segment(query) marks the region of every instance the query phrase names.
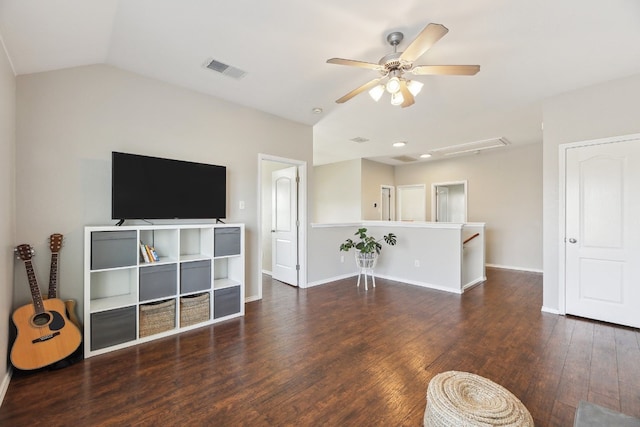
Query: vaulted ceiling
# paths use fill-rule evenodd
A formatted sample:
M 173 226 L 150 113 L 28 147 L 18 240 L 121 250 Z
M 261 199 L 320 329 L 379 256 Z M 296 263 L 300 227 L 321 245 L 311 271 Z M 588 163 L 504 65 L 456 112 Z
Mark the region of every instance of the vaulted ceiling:
M 390 156 L 415 156 L 434 149 L 497 137 L 506 138 L 512 145 L 541 142 L 542 99 L 590 85 L 640 73 L 640 3 L 636 0 L 547 0 L 527 1 L 487 0 L 456 2 L 448 0 L 409 0 L 398 2 L 371 0 L 235 0 L 0 0 L 0 33 L 16 75 L 21 75 L 89 64 L 103 63 L 314 126 L 314 163 L 320 164 L 362 157 L 394 163 Z M 344 104 L 335 104 L 335 100 L 379 75 L 376 71 L 325 63 L 328 58 L 337 57 L 376 63 L 393 49 L 386 42 L 387 33 L 400 30 L 405 36 L 399 52 L 430 22 L 444 24 L 450 31 L 415 63 L 422 64 L 479 64 L 482 68 L 476 76 L 417 76 L 425 84 L 414 105 L 405 109 L 390 105 L 387 97 L 376 103 L 364 92 Z M 205 68 L 212 58 L 247 73 L 240 80 Z M 405 148 L 392 148 L 392 142 L 407 141 Z M 361 143 L 350 141 L 357 136 L 369 140 Z M 313 113 L 313 108 L 322 108 L 322 114 Z

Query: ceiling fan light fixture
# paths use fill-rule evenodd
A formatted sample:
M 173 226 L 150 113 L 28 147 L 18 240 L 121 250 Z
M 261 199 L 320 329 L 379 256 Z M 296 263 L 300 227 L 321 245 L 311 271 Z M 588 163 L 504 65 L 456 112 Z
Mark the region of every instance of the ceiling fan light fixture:
M 378 85 L 374 87 L 369 91 L 369 94 L 374 101 L 378 102 L 381 98 L 385 90 L 385 86 L 383 85 Z
M 396 106 L 400 105 L 404 102 L 404 98 L 401 92 L 396 92 L 391 95 L 391 104 Z
M 394 76 L 389 79 L 386 84 L 386 89 L 388 93 L 394 94 L 398 93 L 400 90 L 400 81 L 398 77 Z
M 417 96 L 423 88 L 424 84 L 421 82 L 413 80 L 411 80 L 407 82 L 407 87 L 410 92 L 413 96 Z

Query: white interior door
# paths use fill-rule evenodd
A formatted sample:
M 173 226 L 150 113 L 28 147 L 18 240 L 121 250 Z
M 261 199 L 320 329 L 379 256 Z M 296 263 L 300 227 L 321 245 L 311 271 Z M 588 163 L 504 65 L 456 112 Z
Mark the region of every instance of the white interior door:
M 628 141 L 569 148 L 566 155 L 565 285 L 567 313 L 628 326 L 640 327 L 640 194 L 637 187 L 640 182 L 640 140 Z
M 425 197 L 426 187 L 422 184 L 415 185 L 397 186 L 398 196 L 398 221 L 426 221 L 426 195 Z
M 294 166 L 276 171 L 272 173 L 272 278 L 296 286 L 298 285 L 298 230 L 297 199 L 298 195 L 297 182 L 297 167 Z

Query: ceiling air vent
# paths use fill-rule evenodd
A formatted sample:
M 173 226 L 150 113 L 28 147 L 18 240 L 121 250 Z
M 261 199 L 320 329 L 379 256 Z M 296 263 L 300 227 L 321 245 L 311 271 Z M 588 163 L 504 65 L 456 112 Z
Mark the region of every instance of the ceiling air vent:
M 349 140 L 357 143 L 361 143 L 368 142 L 369 140 L 369 139 L 362 137 L 356 137 Z
M 240 79 L 244 77 L 247 73 L 244 71 L 235 67 L 225 64 L 214 59 L 207 63 L 206 68 L 222 74 L 236 79 Z
M 393 159 L 402 162 L 406 163 L 411 162 L 413 162 L 417 160 L 417 158 L 405 155 L 400 155 L 402 156 L 396 156 L 391 158 Z
M 499 138 L 494 138 L 467 143 L 431 150 L 431 153 L 446 156 L 453 155 L 476 152 L 489 149 L 503 147 L 510 144 L 506 138 L 501 137 Z

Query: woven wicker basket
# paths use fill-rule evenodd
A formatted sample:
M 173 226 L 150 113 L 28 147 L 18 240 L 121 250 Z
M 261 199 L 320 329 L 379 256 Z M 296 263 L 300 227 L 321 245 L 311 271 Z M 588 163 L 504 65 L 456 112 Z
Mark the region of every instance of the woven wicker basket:
M 210 297 L 208 292 L 200 294 L 185 296 L 180 298 L 180 326 L 183 327 L 188 326 L 206 321 L 210 319 Z
M 165 301 L 140 305 L 140 323 L 139 336 L 143 337 L 156 334 L 176 328 L 175 327 L 175 317 L 176 303 L 174 299 Z
M 433 377 L 429 384 L 427 392 L 427 404 L 424 417 L 424 427 L 444 427 L 453 426 L 460 427 L 491 426 L 534 427 L 533 420 L 529 412 L 519 399 L 503 387 L 483 377 L 470 373 L 454 371 L 447 371 Z

